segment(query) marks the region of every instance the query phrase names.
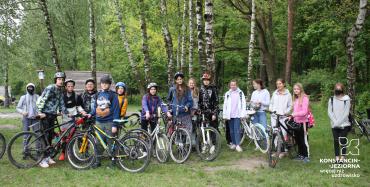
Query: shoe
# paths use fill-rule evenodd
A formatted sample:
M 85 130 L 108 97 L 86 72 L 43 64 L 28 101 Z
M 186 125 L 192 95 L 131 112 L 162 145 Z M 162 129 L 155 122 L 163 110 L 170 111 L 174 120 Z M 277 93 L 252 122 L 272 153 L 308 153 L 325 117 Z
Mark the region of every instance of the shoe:
M 111 162 L 111 164 L 106 168 L 110 169 L 114 169 L 116 166 L 116 161 L 114 158 Z
M 93 163 L 91 167 L 94 168 L 95 168 L 101 167 L 101 165 L 100 161 L 96 161 L 98 162 Z
M 242 152 L 243 151 L 241 147 L 239 145 L 237 146 L 236 147 L 236 151 L 238 152 Z
M 141 152 L 142 155 L 138 157 L 138 159 L 142 159 L 146 157 L 148 154 L 147 152 Z
M 213 154 L 215 151 L 215 147 L 216 146 L 212 145 L 209 152 L 211 153 L 209 154 Z
M 65 159 L 65 154 L 66 153 L 62 152 L 59 157 L 58 160 L 60 161 L 64 161 Z
M 279 157 L 280 159 L 286 156 L 287 154 L 287 152 L 281 152 L 279 155 Z
M 294 158 L 292 159 L 296 161 L 300 161 L 304 160 L 304 157 L 300 155 L 298 155 Z
M 43 159 L 39 164 L 40 167 L 44 168 L 48 168 L 49 166 L 49 165 L 46 159 Z
M 304 157 L 303 162 L 305 163 L 309 163 L 310 161 L 311 160 L 307 157 Z
M 229 147 L 232 151 L 233 150 L 237 147 L 233 144 L 230 144 Z
M 52 160 L 49 156 L 47 160 L 48 160 L 48 163 L 49 165 L 56 164 L 56 163 L 53 159 Z

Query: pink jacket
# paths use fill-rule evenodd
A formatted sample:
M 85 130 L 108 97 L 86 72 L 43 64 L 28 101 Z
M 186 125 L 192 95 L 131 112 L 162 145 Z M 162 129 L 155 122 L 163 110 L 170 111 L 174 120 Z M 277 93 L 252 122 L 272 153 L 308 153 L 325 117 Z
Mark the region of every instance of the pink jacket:
M 293 113 L 294 121 L 298 123 L 302 123 L 307 122 L 307 118 L 309 107 L 309 100 L 307 96 L 305 96 L 302 98 L 302 102 L 300 105 L 299 100 L 300 99 L 296 99 L 294 102 L 293 109 Z

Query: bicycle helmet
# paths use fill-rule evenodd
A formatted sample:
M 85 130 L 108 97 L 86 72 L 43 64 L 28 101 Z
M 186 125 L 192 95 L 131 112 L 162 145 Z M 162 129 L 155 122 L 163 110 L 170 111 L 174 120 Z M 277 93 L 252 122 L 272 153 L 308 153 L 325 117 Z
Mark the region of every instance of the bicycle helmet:
M 156 83 L 152 82 L 153 83 L 149 83 L 147 87 L 148 91 L 149 90 L 153 87 L 154 87 L 158 88 L 158 85 Z
M 64 72 L 56 72 L 54 76 L 54 79 L 60 78 L 64 78 L 65 80 L 66 76 Z
M 175 79 L 175 80 L 179 77 L 184 78 L 185 77 L 183 73 L 181 72 L 177 72 L 174 77 Z
M 118 87 L 123 87 L 126 91 L 126 84 L 122 82 L 117 82 L 115 86 L 116 90 Z
M 66 81 L 65 79 L 65 84 L 66 86 L 68 82 L 74 83 L 73 84 L 74 87 L 75 85 L 75 81 L 71 79 L 67 79 Z
M 112 84 L 112 78 L 108 75 L 103 75 L 100 80 L 100 83 Z
M 211 75 L 208 73 L 204 73 L 202 77 L 202 80 L 207 79 L 205 80 L 210 80 L 211 79 Z
M 85 85 L 90 82 L 92 82 L 94 85 L 95 83 L 94 79 L 90 78 L 85 81 Z

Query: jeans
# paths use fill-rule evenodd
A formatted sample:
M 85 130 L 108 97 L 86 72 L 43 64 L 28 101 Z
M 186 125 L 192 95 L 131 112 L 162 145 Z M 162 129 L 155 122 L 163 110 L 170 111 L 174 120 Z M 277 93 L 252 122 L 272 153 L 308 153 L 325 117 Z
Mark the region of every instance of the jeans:
M 258 111 L 253 117 L 254 117 L 252 122 L 255 124 L 256 123 L 258 123 L 262 125 L 265 129 L 266 131 L 267 127 L 267 120 L 266 113 L 262 111 Z
M 22 120 L 23 126 L 23 131 L 30 131 L 30 127 L 28 127 L 35 123 L 37 123 L 37 120 L 36 119 L 32 119 L 25 117 L 24 116 Z M 23 145 L 25 146 L 26 144 L 26 139 L 29 137 L 25 136 L 24 137 Z M 34 131 L 36 128 L 37 127 L 33 127 L 32 130 Z
M 103 123 L 96 121 L 96 125 L 103 131 L 107 134 L 107 135 L 112 136 L 112 129 L 113 123 L 111 122 L 105 122 Z M 103 146 L 99 143 L 97 147 L 97 157 L 96 162 L 100 162 L 100 161 L 99 157 L 103 155 L 104 150 Z M 112 144 L 111 140 L 106 137 L 99 132 L 99 134 L 102 139 L 107 145 L 109 149 L 111 148 L 111 144 Z
M 240 138 L 241 140 L 240 133 L 240 126 L 241 122 L 240 118 L 231 118 L 229 122 L 230 134 L 232 142 L 235 145 L 239 145 L 240 143 Z

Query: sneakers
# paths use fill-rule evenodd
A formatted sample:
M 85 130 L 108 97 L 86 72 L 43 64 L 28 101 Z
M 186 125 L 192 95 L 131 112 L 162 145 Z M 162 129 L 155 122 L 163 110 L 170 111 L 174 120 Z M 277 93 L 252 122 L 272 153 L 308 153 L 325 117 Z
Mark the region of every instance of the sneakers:
M 145 152 L 140 151 L 142 155 L 138 157 L 138 159 L 142 159 L 146 157 L 148 154 L 149 153 Z
M 279 157 L 280 159 L 286 156 L 287 154 L 287 152 L 281 152 L 279 155 Z
M 305 158 L 303 156 L 299 155 L 298 155 L 294 158 L 293 159 L 293 160 L 297 161 L 301 161 Z
M 209 152 L 211 153 L 209 154 L 213 154 L 215 151 L 215 147 L 216 146 L 212 145 Z
M 49 165 L 56 164 L 56 162 L 52 159 L 49 157 L 48 156 L 47 161 Z
M 63 151 L 60 155 L 58 160 L 60 161 L 64 161 L 65 159 L 65 153 Z
M 310 161 L 311 160 L 307 157 L 306 156 L 303 160 L 304 163 L 309 163 Z
M 49 165 L 46 159 L 43 159 L 39 164 L 40 167 L 44 168 L 48 168 L 49 166 Z
M 238 145 L 237 145 L 235 149 L 236 149 L 237 152 L 242 152 L 243 151 L 241 147 Z
M 229 147 L 232 151 L 233 150 L 236 148 L 236 145 L 232 144 L 230 144 Z

